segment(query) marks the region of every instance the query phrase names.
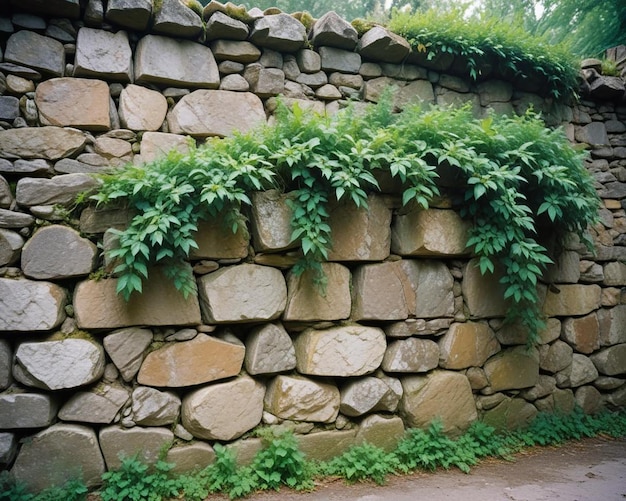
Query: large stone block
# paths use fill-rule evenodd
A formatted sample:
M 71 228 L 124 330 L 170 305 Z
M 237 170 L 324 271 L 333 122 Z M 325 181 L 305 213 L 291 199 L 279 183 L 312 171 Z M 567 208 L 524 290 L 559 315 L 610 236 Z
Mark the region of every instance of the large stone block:
M 227 225 L 219 218 L 209 220 L 200 222 L 194 237 L 198 247 L 197 249 L 191 249 L 190 255 L 192 259 L 230 259 L 245 258 L 248 254 L 249 236 L 245 224 L 239 224 L 236 232 L 233 232 L 231 227 Z
M 154 35 L 146 35 L 138 42 L 135 54 L 135 82 L 141 83 L 185 87 L 183 88 L 196 87 L 213 89 L 219 87 L 219 73 L 215 59 L 210 49 L 204 45 L 195 42 Z
M 609 346 L 617 344 L 626 343 L 626 305 L 619 305 L 612 308 L 600 310 L 598 314 L 598 318 L 600 329 L 599 335 L 600 337 L 600 344 L 603 346 Z
M 22 270 L 27 277 L 42 280 L 58 280 L 88 275 L 94 269 L 98 255 L 98 250 L 95 244 L 83 237 L 76 231 L 68 227 L 59 225 L 52 225 L 40 229 L 29 239 L 22 251 Z M 72 255 L 68 260 L 68 253 Z
M 53 329 L 61 324 L 66 317 L 64 309 L 67 302 L 67 294 L 65 290 L 57 285 L 47 282 L 40 282 L 22 279 L 18 280 L 0 278 L 0 331 L 16 331 L 20 332 L 45 331 Z
M 103 78 L 110 80 L 125 82 L 131 81 L 133 77 L 132 70 L 132 53 L 127 33 L 123 30 L 115 33 L 93 28 L 83 27 L 79 30 L 77 37 L 74 70 L 74 76 L 80 77 Z
M 15 392 L 0 393 L 0 429 L 7 430 L 29 428 L 43 428 L 52 424 L 56 417 L 57 403 L 55 399 L 50 395 L 37 393 Z
M 386 345 L 384 332 L 379 328 L 356 325 L 350 325 L 322 330 L 309 329 L 300 334 L 294 341 L 296 352 L 297 368 L 300 373 L 304 374 L 322 376 L 337 376 L 341 377 L 358 376 L 374 372 L 380 365 L 384 356 Z
M 189 152 L 189 138 L 183 135 L 159 132 L 145 132 L 142 137 L 140 158 L 142 162 L 147 163 L 151 162 L 159 158 L 167 155 L 171 150 L 175 150 L 185 154 Z
M 199 36 L 203 29 L 203 23 L 200 15 L 193 10 L 188 5 L 176 0 L 164 0 L 158 4 L 155 4 L 155 9 L 152 27 L 152 31 L 174 37 L 191 38 L 195 38 Z
M 128 382 L 132 380 L 139 370 L 144 359 L 145 351 L 151 343 L 153 338 L 152 332 L 148 329 L 134 328 L 128 328 L 115 331 L 106 336 L 103 341 L 104 347 L 108 355 L 119 371 L 124 381 Z
M 49 126 L 51 127 L 29 127 L 9 129 L 0 131 L 0 150 L 6 155 L 25 159 L 36 158 L 41 158 L 49 160 L 55 160 L 71 156 L 82 151 L 86 143 L 86 138 L 83 132 L 76 129 L 71 129 Z
M 562 323 L 562 338 L 566 341 L 579 353 L 589 354 L 596 350 L 600 347 L 600 333 L 597 313 L 592 314 L 578 318 L 571 318 L 565 319 Z
M 482 419 L 485 423 L 501 431 L 508 430 L 514 430 L 527 427 L 533 419 L 537 416 L 538 412 L 536 408 L 531 404 L 522 399 L 516 398 L 507 398 L 492 409 L 490 409 L 483 414 Z
M 352 310 L 352 318 L 357 321 L 362 320 L 402 320 L 407 318 L 409 314 L 409 303 L 413 298 L 410 284 L 406 275 L 398 262 L 381 263 L 364 265 L 357 268 L 354 273 L 353 286 L 354 303 Z M 415 305 L 411 301 L 411 306 Z
M 291 223 L 293 216 L 293 211 L 288 202 L 294 197 L 289 194 L 284 194 L 277 190 L 259 192 L 252 193 L 251 224 L 253 244 L 256 251 L 267 252 L 276 252 L 291 249 L 299 246 L 299 242 L 291 239 L 292 231 Z
M 340 403 L 340 392 L 334 385 L 314 381 L 303 377 L 279 375 L 270 381 L 264 400 L 264 407 L 266 411 L 282 419 L 301 421 L 329 423 L 334 422 L 338 415 Z
M 351 74 L 357 74 L 361 66 L 361 56 L 357 53 L 332 47 L 324 46 L 318 49 L 321 59 L 321 68 L 328 73 L 333 72 L 339 72 Z
M 98 380 L 104 372 L 105 358 L 102 346 L 89 340 L 69 338 L 58 340 L 52 340 L 40 342 L 25 342 L 20 344 L 16 351 L 13 373 L 15 378 L 25 385 L 50 390 L 59 390 L 73 388 L 90 384 Z
M 128 85 L 122 91 L 119 98 L 119 118 L 123 127 L 134 131 L 156 131 L 160 129 L 165 119 L 168 108 L 166 99 L 161 93 L 136 85 Z
M 485 373 L 489 381 L 490 386 L 493 391 L 499 391 L 513 389 L 519 389 L 531 387 L 535 385 L 538 379 L 539 373 L 539 356 L 536 350 L 527 350 L 526 347 L 519 346 L 504 350 L 490 358 L 484 365 Z
M 247 264 L 222 268 L 217 271 L 201 277 L 198 281 L 200 302 L 204 319 L 209 323 L 240 322 L 252 322 L 277 319 L 285 309 L 287 297 L 287 289 L 283 275 L 279 270 L 258 265 Z
M 389 257 L 391 241 L 391 211 L 382 197 L 370 195 L 367 201 L 367 207 L 356 207 L 351 200 L 344 200 L 330 206 L 329 211 L 329 219 L 328 223 L 331 229 L 332 246 L 328 256 L 328 261 L 381 261 Z
M 34 178 L 26 177 L 19 180 L 16 189 L 16 199 L 19 205 L 29 207 L 41 205 L 61 205 L 68 208 L 75 204 L 76 198 L 79 194 L 93 191 L 100 183 L 92 176 L 82 173 L 75 173 L 56 176 L 50 179 L 44 178 Z
M 339 410 L 344 415 L 354 417 L 363 415 L 372 411 L 377 410 L 393 391 L 383 380 L 376 377 L 366 377 L 353 380 L 344 385 L 341 389 L 340 393 L 341 401 Z
M 256 45 L 275 50 L 285 52 L 294 52 L 303 47 L 307 39 L 306 30 L 302 23 L 286 13 L 275 14 L 263 16 L 255 21 L 249 36 L 249 40 Z
M 591 383 L 596 380 L 599 374 L 592 361 L 584 355 L 578 353 L 574 353 L 572 359 L 572 363 L 570 375 L 570 383 L 573 388 L 576 388 L 583 385 Z
M 107 427 L 101 428 L 99 432 L 99 442 L 108 470 L 114 470 L 120 467 L 122 459 L 136 456 L 139 461 L 150 465 L 156 463 L 163 449 L 173 442 L 174 436 L 169 429 L 157 427 L 146 428 L 140 427 L 135 427 L 128 429 L 114 425 Z
M 325 276 L 327 283 L 324 291 L 315 283 L 312 271 L 306 271 L 299 275 L 292 273 L 288 274 L 287 284 L 288 294 L 287 303 L 283 317 L 283 321 L 313 321 L 338 320 L 347 319 L 350 315 L 351 308 L 350 285 L 350 273 L 348 268 L 336 263 L 322 263 L 322 272 Z
M 19 233 L 10 230 L 0 229 L 0 266 L 5 266 L 14 264 L 19 258 L 24 244 L 24 240 Z
M 16 434 L 7 432 L 0 432 L 0 464 L 5 465 L 11 464 L 17 455 L 18 445 Z
M 396 215 L 393 223 L 391 239 L 391 251 L 401 255 L 416 256 L 438 256 L 447 257 L 469 255 L 469 250 L 466 246 L 470 223 L 461 219 L 457 213 L 451 210 L 439 209 L 430 209 L 426 210 L 413 210 L 405 214 Z
M 613 376 L 626 373 L 626 344 L 619 344 L 604 349 L 590 356 L 591 359 L 601 375 Z
M 263 384 L 246 376 L 242 376 L 231 381 L 207 386 L 191 392 L 184 397 L 181 411 L 182 425 L 196 437 L 211 440 L 229 441 L 239 437 L 260 423 L 263 412 L 263 401 L 265 393 L 265 388 Z
M 24 30 L 20 30 L 10 36 L 7 42 L 4 54 L 4 60 L 8 62 L 26 66 L 44 73 L 49 76 L 62 76 L 65 70 L 65 51 L 62 43 L 52 38 L 41 35 L 31 31 Z
M 132 393 L 132 420 L 137 424 L 145 426 L 160 426 L 173 424 L 178 421 L 181 405 L 181 401 L 179 397 L 172 392 L 166 392 L 151 388 L 139 386 L 134 389 Z
M 443 262 L 427 260 L 402 260 L 397 264 L 405 273 L 411 289 L 407 301 L 409 313 L 419 319 L 423 318 L 427 319 L 431 318 L 450 317 L 454 316 L 454 295 L 453 290 L 454 280 L 447 266 Z
M 0 339 L 0 390 L 3 390 L 9 387 L 12 381 L 12 374 L 13 352 L 10 343 L 5 339 Z
M 315 46 L 326 46 L 349 50 L 354 49 L 358 41 L 358 34 L 355 28 L 348 22 L 341 17 L 334 11 L 329 11 L 317 20 L 310 30 L 309 37 L 310 42 Z
M 388 346 L 382 362 L 382 368 L 385 372 L 400 373 L 417 373 L 430 371 L 438 366 L 440 354 L 438 344 L 431 340 L 414 338 L 411 338 L 393 341 Z
M 171 342 L 147 355 L 138 373 L 137 380 L 140 384 L 159 387 L 182 387 L 200 384 L 237 375 L 240 371 L 243 363 L 245 348 L 241 345 L 208 336 L 204 334 L 199 334 L 191 340 Z
M 299 448 L 308 460 L 319 461 L 327 461 L 348 451 L 356 442 L 356 430 L 346 430 L 338 431 L 334 430 L 332 431 L 324 431 L 302 435 L 296 435 Z
M 106 15 L 106 20 L 124 27 L 139 31 L 143 31 L 147 28 L 152 12 L 152 2 L 149 0 L 110 0 L 107 2 Z
M 182 325 L 197 325 L 201 323 L 199 303 L 197 297 L 191 296 L 186 299 L 174 286 L 171 280 L 157 268 L 153 268 L 141 294 L 135 294 L 127 302 L 116 293 L 117 279 L 87 280 L 79 283 L 75 289 L 73 302 L 77 324 L 81 329 L 113 329 L 141 325 L 161 326 Z
M 411 50 L 410 44 L 402 37 L 380 26 L 375 26 L 364 34 L 359 41 L 357 50 L 364 59 L 376 61 L 383 61 L 386 63 L 399 63 L 404 60 Z
M 245 362 L 246 372 L 251 375 L 266 374 L 270 374 L 287 371 L 294 369 L 296 365 L 296 360 L 295 349 L 292 341 L 288 334 L 281 324 L 266 324 L 252 330 L 250 334 L 245 341 Z
M 558 292 L 549 290 L 546 297 L 543 311 L 548 316 L 577 316 L 586 315 L 601 307 L 601 287 L 595 284 L 590 285 L 574 284 L 564 284 L 558 286 Z
M 213 448 L 208 443 L 202 442 L 198 442 L 187 445 L 181 445 L 173 447 L 168 450 L 165 461 L 174 465 L 171 471 L 174 474 L 180 474 L 196 472 L 204 469 L 215 461 L 216 456 Z
M 98 131 L 111 129 L 111 123 L 109 109 L 110 96 L 107 83 L 100 80 L 72 78 L 56 78 L 40 83 L 37 87 L 35 95 L 35 102 L 39 111 L 39 116 L 42 125 L 69 127 Z
M 83 422 L 98 424 L 111 424 L 124 404 L 129 400 L 129 392 L 126 388 L 105 384 L 95 387 L 93 390 L 73 394 L 67 402 L 63 405 L 59 411 L 59 419 L 66 421 Z
M 482 275 L 478 266 L 478 259 L 471 259 L 465 267 L 462 285 L 462 290 L 464 301 L 468 308 L 471 318 L 478 318 L 501 317 L 505 315 L 508 307 L 507 302 L 503 299 L 505 286 L 499 282 L 500 276 L 498 273 Z
M 500 349 L 500 345 L 491 328 L 486 323 L 470 322 L 465 323 L 455 323 L 451 325 L 449 331 L 443 336 L 439 342 L 440 354 L 440 366 L 447 369 L 465 369 L 471 367 L 481 367 L 489 357 L 497 353 Z
M 459 434 L 466 429 L 478 417 L 469 381 L 464 375 L 455 372 L 436 370 L 426 376 L 408 376 L 401 379 L 404 393 L 400 403 L 400 413 L 408 427 L 427 427 L 434 419 L 440 419 L 445 433 Z
M 364 443 L 368 443 L 381 448 L 388 452 L 393 451 L 405 434 L 404 424 L 401 418 L 397 416 L 392 417 L 374 414 L 366 417 L 360 423 L 355 439 L 356 444 Z
M 178 134 L 186 134 L 196 137 L 218 136 L 223 137 L 231 135 L 235 131 L 246 132 L 265 123 L 266 117 L 262 102 L 257 95 L 247 92 L 237 92 L 222 90 L 197 90 L 181 98 L 168 115 L 168 124 L 170 132 Z
M 575 390 L 575 397 L 576 405 L 582 409 L 587 414 L 594 414 L 601 410 L 603 404 L 602 399 L 602 395 L 594 386 L 581 386 Z
M 572 359 L 573 349 L 566 343 L 560 340 L 558 340 L 553 343 L 548 345 L 542 345 L 539 349 L 539 357 L 540 368 L 544 371 L 551 373 L 556 373 L 565 369 L 572 364 Z

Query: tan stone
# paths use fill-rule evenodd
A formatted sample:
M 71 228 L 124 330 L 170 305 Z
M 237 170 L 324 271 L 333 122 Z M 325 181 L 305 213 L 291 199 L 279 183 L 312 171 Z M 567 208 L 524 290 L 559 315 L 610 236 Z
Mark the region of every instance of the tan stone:
M 482 275 L 478 266 L 479 259 L 473 259 L 468 262 L 465 268 L 463 276 L 462 289 L 463 297 L 472 318 L 480 318 L 501 317 L 505 315 L 507 310 L 507 302 L 503 299 L 505 286 L 499 282 L 500 275 L 488 273 L 486 275 Z
M 119 115 L 122 126 L 128 129 L 136 131 L 157 131 L 161 126 L 165 119 L 168 108 L 166 98 L 159 92 L 132 84 L 125 87 L 122 91 L 119 98 Z
M 75 289 L 73 303 L 77 325 L 82 329 L 112 329 L 137 325 L 196 325 L 201 323 L 200 310 L 197 298 L 192 295 L 186 299 L 174 286 L 171 280 L 165 276 L 161 270 L 155 268 L 150 271 L 149 280 L 144 284 L 143 293 L 133 295 L 128 302 L 116 293 L 117 279 L 89 280 L 80 282 Z
M 170 112 L 167 119 L 170 132 L 178 134 L 186 134 L 196 137 L 218 136 L 222 137 L 232 135 L 233 131 L 246 132 L 265 123 L 266 119 L 262 102 L 256 94 L 219 90 L 197 90 L 183 97 Z
M 548 291 L 544 305 L 543 313 L 549 316 L 577 316 L 586 315 L 594 310 L 599 308 L 601 304 L 601 287 L 595 284 L 591 285 L 573 284 L 565 285 L 558 285 L 558 292 Z
M 132 148 L 130 143 L 121 139 L 102 136 L 98 138 L 94 144 L 94 151 L 103 157 L 109 159 L 115 158 L 130 159 L 132 154 Z
M 541 412 L 557 413 L 566 415 L 571 413 L 574 409 L 575 403 L 573 391 L 569 389 L 564 390 L 557 388 L 552 394 L 542 399 L 535 402 L 536 408 Z
M 470 322 L 465 323 L 458 323 L 452 324 L 448 332 L 439 340 L 440 356 L 440 366 L 447 369 L 463 369 L 474 366 L 478 367 L 482 366 L 489 357 L 495 354 L 500 350 L 500 346 L 491 328 L 486 323 Z
M 570 385 L 574 388 L 590 383 L 594 382 L 597 378 L 599 374 L 592 361 L 584 355 L 577 353 L 573 354 L 570 376 Z
M 626 305 L 622 304 L 610 309 L 603 309 L 598 313 L 598 317 L 600 329 L 600 344 L 603 346 L 609 346 L 617 344 L 626 343 Z
M 296 435 L 298 442 L 299 448 L 308 460 L 321 461 L 327 461 L 344 453 L 354 445 L 356 440 L 356 430 L 343 430 L 341 431 L 324 431 L 302 435 Z
M 352 310 L 352 319 L 356 321 L 363 320 L 402 320 L 407 318 L 409 314 L 409 306 L 408 301 L 412 299 L 411 284 L 398 262 L 387 262 L 359 266 L 354 272 L 353 287 L 354 304 Z
M 339 412 L 340 400 L 340 392 L 334 385 L 319 382 L 298 376 L 286 376 L 280 375 L 270 381 L 265 395 L 264 406 L 266 411 L 282 419 L 328 423 L 334 422 Z
M 380 403 L 392 393 L 392 389 L 381 379 L 374 377 L 364 377 L 349 381 L 340 390 L 341 398 L 340 411 L 343 415 L 354 417 L 363 415 L 377 408 Z
M 158 387 L 180 387 L 191 386 L 234 376 L 240 372 L 243 362 L 245 350 L 243 346 L 225 341 L 203 334 L 199 334 L 190 341 L 171 342 L 147 355 L 138 373 L 137 380 L 140 384 Z
M 295 368 L 296 364 L 295 348 L 289 335 L 281 324 L 266 324 L 255 328 L 246 339 L 245 364 L 247 373 L 252 375 L 263 374 L 269 374 L 287 371 Z
M 389 257 L 391 237 L 391 212 L 381 196 L 369 195 L 366 208 L 357 208 L 351 200 L 343 200 L 329 207 L 330 217 L 328 223 L 331 228 L 332 246 L 327 259 L 333 261 L 381 261 Z
M 240 466 L 246 466 L 252 463 L 257 453 L 264 448 L 263 440 L 259 438 L 244 438 L 246 439 L 241 439 L 231 442 L 226 445 L 226 449 L 233 452 L 235 456 L 236 464 Z
M 462 220 L 458 214 L 451 210 L 429 209 L 427 210 L 414 210 L 406 214 L 396 216 L 393 223 L 391 249 L 393 253 L 402 255 L 425 256 L 462 256 L 470 253 L 466 246 L 470 224 Z
M 410 314 L 420 318 L 429 318 L 438 319 L 427 323 L 427 327 L 439 322 L 445 324 L 449 320 L 439 317 L 452 317 L 454 313 L 454 294 L 453 290 L 454 280 L 446 264 L 440 261 L 417 259 L 413 260 L 400 260 L 398 265 L 406 274 L 412 295 L 409 293 L 407 300 Z
M 205 321 L 207 323 L 242 322 L 254 322 L 262 320 L 272 320 L 277 318 L 281 315 L 285 308 L 287 297 L 287 289 L 283 275 L 280 271 L 272 268 L 250 264 L 243 264 L 223 268 L 202 277 L 198 280 L 200 303 Z
M 241 376 L 231 381 L 205 386 L 184 396 L 181 412 L 183 426 L 196 437 L 211 440 L 229 441 L 239 437 L 259 424 L 262 418 L 265 387 L 262 383 L 247 376 Z
M 291 223 L 293 211 L 287 202 L 294 197 L 289 194 L 284 194 L 277 190 L 260 191 L 252 194 L 251 219 L 252 238 L 255 250 L 266 252 L 275 252 L 294 248 L 299 246 L 299 241 L 293 241 L 291 237 L 292 232 Z
M 483 414 L 482 419 L 486 424 L 500 430 L 514 430 L 527 427 L 533 419 L 537 416 L 538 412 L 536 408 L 531 404 L 522 399 L 516 398 L 507 398 L 494 408 L 489 410 Z
M 111 124 L 109 110 L 110 102 L 109 89 L 107 83 L 101 80 L 70 78 L 55 78 L 43 82 L 36 87 L 35 102 L 39 111 L 40 120 L 42 125 L 46 125 L 77 128 L 96 131 L 111 129 Z
M 50 126 L 52 127 L 32 127 L 16 128 L 0 131 L 0 149 L 4 154 L 25 159 L 36 158 L 41 158 L 49 160 L 55 160 L 73 155 L 83 150 L 86 143 L 86 136 L 80 130 Z
M 556 373 L 565 369 L 572 364 L 573 349 L 566 343 L 557 339 L 554 343 L 547 345 L 542 345 L 539 349 L 539 361 L 541 369 L 550 373 Z
M 107 335 L 103 341 L 104 347 L 107 353 L 119 371 L 124 381 L 129 382 L 134 378 L 140 368 L 144 358 L 144 353 L 152 341 L 153 337 L 152 333 L 149 329 L 131 328 L 114 331 Z
M 214 463 L 215 459 L 215 453 L 213 449 L 208 443 L 202 442 L 198 442 L 187 445 L 181 445 L 173 447 L 167 451 L 165 462 L 175 464 L 171 471 L 174 474 L 181 474 L 199 471 Z
M 245 224 L 239 224 L 236 232 L 233 232 L 231 227 L 227 226 L 221 218 L 217 218 L 200 222 L 194 238 L 198 245 L 198 249 L 191 249 L 190 256 L 193 259 L 224 259 L 245 258 L 248 254 L 249 236 Z
M 562 338 L 566 341 L 579 353 L 589 354 L 596 350 L 600 347 L 599 323 L 596 313 L 591 314 L 580 318 L 569 318 L 564 320 L 562 324 Z
M 296 350 L 297 368 L 300 373 L 321 376 L 334 376 L 343 377 L 364 375 L 374 372 L 381 364 L 385 351 L 386 345 L 384 332 L 379 328 L 356 325 L 349 325 L 323 330 L 308 329 L 295 338 L 294 345 Z
M 601 350 L 590 357 L 596 367 L 601 374 L 609 376 L 613 376 L 626 373 L 626 344 L 618 344 Z
M 536 350 L 527 350 L 526 347 L 519 346 L 504 350 L 490 358 L 484 365 L 484 369 L 493 391 L 527 388 L 535 385 L 539 375 L 539 356 Z
M 621 262 L 614 261 L 606 264 L 603 269 L 604 273 L 604 285 L 611 286 L 626 286 L 626 264 Z
M 438 345 L 433 340 L 412 338 L 393 341 L 389 344 L 385 353 L 381 366 L 384 371 L 394 373 L 417 373 L 430 371 L 438 366 L 440 354 Z
M 100 429 L 99 436 L 99 441 L 108 471 L 118 469 L 121 465 L 122 459 L 135 456 L 143 463 L 150 464 L 156 463 L 164 447 L 168 446 L 174 439 L 173 433 L 166 428 L 156 427 L 144 428 L 138 426 L 128 429 L 115 425 Z
M 404 423 L 400 417 L 396 416 L 391 417 L 374 414 L 366 417 L 360 423 L 355 439 L 356 444 L 364 443 L 368 443 L 383 449 L 388 452 L 393 451 L 397 446 L 400 440 L 404 437 L 405 433 Z
M 400 413 L 406 425 L 410 427 L 427 427 L 434 419 L 440 419 L 445 433 L 458 434 L 468 428 L 471 423 L 478 418 L 471 388 L 468 379 L 462 374 L 450 371 L 436 370 L 425 376 L 408 376 L 401 379 L 404 393 L 400 403 Z
M 175 150 L 184 154 L 189 152 L 189 138 L 183 135 L 159 132 L 145 132 L 142 137 L 141 148 L 141 161 L 146 163 L 151 162 L 158 158 L 167 155 L 168 151 Z
M 505 323 L 496 331 L 496 336 L 499 342 L 503 345 L 523 345 L 528 343 L 528 328 L 518 323 L 514 324 Z M 546 344 L 556 340 L 560 336 L 562 323 L 559 319 L 553 318 L 548 318 L 545 323 L 545 327 L 539 330 L 537 344 Z
M 321 263 L 322 271 L 327 281 L 325 290 L 321 290 L 314 280 L 313 271 L 306 271 L 299 275 L 292 273 L 288 274 L 287 282 L 288 294 L 287 303 L 283 317 L 283 321 L 318 321 L 347 319 L 350 315 L 351 306 L 350 287 L 350 271 L 344 266 L 337 263 Z

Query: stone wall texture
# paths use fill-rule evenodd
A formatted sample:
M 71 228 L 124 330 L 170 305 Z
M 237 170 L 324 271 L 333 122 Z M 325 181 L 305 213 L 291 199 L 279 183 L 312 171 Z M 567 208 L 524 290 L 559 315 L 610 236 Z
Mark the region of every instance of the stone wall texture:
M 260 425 L 289 427 L 309 457 L 321 460 L 366 440 L 390 449 L 406 430 L 440 417 L 449 433 L 459 433 L 477 418 L 499 426 L 520 427 L 541 411 L 569 411 L 577 404 L 587 412 L 626 406 L 626 103 L 622 78 L 601 76 L 598 61 L 584 62 L 581 101 L 571 105 L 557 103 L 514 81 L 485 71 L 477 83 L 454 71 L 460 65 L 411 57 L 408 43 L 379 26 L 360 38 L 350 24 L 329 12 L 307 30 L 294 16 L 250 10 L 244 20 L 229 17 L 224 6 L 212 1 L 201 16 L 178 1 L 14 0 L 0 3 L 0 466 L 37 491 L 81 472 L 89 485 L 97 485 L 103 471 L 118 466 L 120 454 L 155 461 L 163 445 L 178 440 L 167 456 L 182 471 L 212 463 L 215 441 L 228 443 L 246 463 L 261 443 L 248 432 Z M 188 271 L 198 282 L 199 295 L 185 300 L 156 269 L 143 294 L 126 303 L 115 293 L 115 278 L 95 279 L 92 274 L 107 265 L 99 250 L 109 242 L 108 228 L 123 228 L 131 216 L 118 207 L 73 209 L 76 195 L 98 185 L 92 175 L 123 164 L 147 162 L 172 149 L 245 130 L 270 120 L 278 95 L 310 112 L 335 113 L 351 99 L 374 103 L 391 84 L 398 109 L 413 101 L 444 104 L 470 101 L 476 114 L 524 112 L 531 105 L 540 110 L 549 126 L 563 126 L 570 140 L 590 150 L 587 162 L 602 201 L 600 224 L 591 229 L 595 255 L 572 239 L 549 275 L 544 311 L 549 318 L 539 346 L 526 349 L 524 332 L 501 322 L 505 307 L 496 278 L 481 277 L 464 246 L 469 225 L 443 204 L 426 211 L 399 210 L 398 192 L 371 195 L 368 209 L 333 206 L 330 223 L 338 237 L 324 270 L 328 278 L 327 294 L 321 297 L 307 276 L 289 272 L 300 249 L 291 239 L 289 195 L 274 191 L 255 195 L 246 228 L 234 235 L 211 221 L 201 228 Z M 611 54 L 623 67 L 626 47 L 617 47 Z

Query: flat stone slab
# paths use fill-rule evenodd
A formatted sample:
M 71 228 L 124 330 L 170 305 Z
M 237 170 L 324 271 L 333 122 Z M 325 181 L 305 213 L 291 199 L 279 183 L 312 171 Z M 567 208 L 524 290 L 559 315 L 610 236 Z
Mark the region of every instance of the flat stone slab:
M 67 294 L 66 290 L 53 283 L 21 279 L 17 280 L 0 278 L 0 331 L 16 331 L 20 332 L 45 331 L 53 329 L 61 324 L 66 317 L 64 309 L 67 302 Z
M 86 143 L 86 137 L 80 130 L 49 126 L 47 127 L 27 127 L 0 131 L 0 152 L 5 156 L 28 159 L 33 158 L 41 158 L 49 160 L 56 160 L 74 155 L 82 151 Z
M 169 429 L 158 427 L 144 428 L 139 426 L 128 429 L 116 425 L 103 428 L 99 431 L 99 441 L 108 471 L 120 468 L 122 458 L 129 458 L 136 455 L 138 460 L 149 465 L 156 463 L 163 448 L 173 441 L 174 435 Z
M 124 30 L 114 33 L 94 28 L 84 27 L 79 30 L 76 43 L 76 51 L 74 69 L 74 76 L 81 77 L 104 78 L 109 81 L 129 82 L 132 78 L 132 52 L 127 34 Z

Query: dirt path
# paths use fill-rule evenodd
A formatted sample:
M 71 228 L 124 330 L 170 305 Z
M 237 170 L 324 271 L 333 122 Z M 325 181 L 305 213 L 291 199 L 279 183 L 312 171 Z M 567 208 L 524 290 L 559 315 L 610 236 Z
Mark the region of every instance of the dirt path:
M 474 467 L 470 474 L 466 475 L 457 470 L 441 471 L 431 474 L 421 473 L 409 476 L 392 477 L 386 486 L 381 487 L 368 483 L 347 485 L 341 481 L 333 481 L 322 484 L 313 493 L 299 493 L 283 489 L 279 492 L 256 494 L 247 499 L 254 501 L 438 501 L 445 500 L 470 501 L 626 501 L 626 439 L 614 440 L 598 438 L 568 444 L 560 447 L 537 448 L 514 457 L 514 461 L 488 460 Z M 226 499 L 219 497 L 212 499 Z

